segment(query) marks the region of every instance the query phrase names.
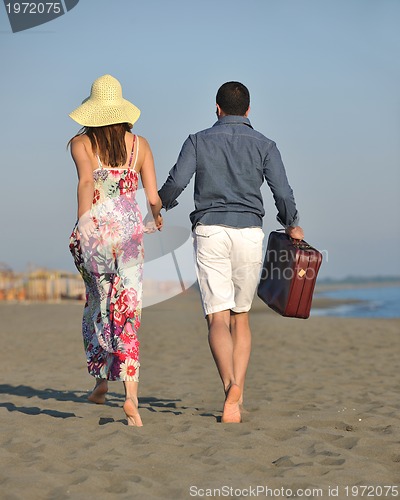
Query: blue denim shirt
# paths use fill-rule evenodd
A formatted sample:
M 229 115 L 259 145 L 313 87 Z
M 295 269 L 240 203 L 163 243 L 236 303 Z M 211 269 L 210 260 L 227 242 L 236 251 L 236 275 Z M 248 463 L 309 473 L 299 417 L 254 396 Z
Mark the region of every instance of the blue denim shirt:
M 274 142 L 252 128 L 250 122 L 246 117 L 229 115 L 220 118 L 212 127 L 189 136 L 183 145 L 177 161 L 159 192 L 164 207 L 167 211 L 177 205 L 176 200 L 195 174 L 194 197 L 195 210 L 189 215 L 193 226 L 199 223 L 210 225 L 214 224 L 240 228 L 247 227 L 261 227 L 264 214 L 263 201 L 260 189 L 265 179 L 272 192 L 278 212 L 277 220 L 285 227 L 298 225 L 298 215 L 292 190 L 288 182 L 284 166 L 279 152 Z

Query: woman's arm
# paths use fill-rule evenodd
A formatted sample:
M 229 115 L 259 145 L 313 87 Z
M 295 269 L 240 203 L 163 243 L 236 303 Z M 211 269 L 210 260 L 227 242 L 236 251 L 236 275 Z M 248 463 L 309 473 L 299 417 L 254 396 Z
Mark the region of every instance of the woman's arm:
M 158 230 L 162 229 L 163 220 L 160 213 L 162 206 L 161 200 L 158 194 L 156 176 L 153 156 L 149 145 L 145 138 L 140 137 L 140 145 L 142 150 L 144 150 L 144 157 L 140 172 L 142 182 L 145 192 L 148 204 L 153 216 L 155 224 Z
M 94 189 L 93 171 L 92 162 L 86 147 L 84 138 L 81 136 L 76 136 L 71 143 L 71 154 L 76 166 L 78 177 L 78 188 L 77 188 L 79 231 L 86 236 L 90 236 L 90 235 L 94 228 L 94 224 L 90 217 L 90 211 L 92 204 Z M 88 231 L 88 235 L 84 234 Z

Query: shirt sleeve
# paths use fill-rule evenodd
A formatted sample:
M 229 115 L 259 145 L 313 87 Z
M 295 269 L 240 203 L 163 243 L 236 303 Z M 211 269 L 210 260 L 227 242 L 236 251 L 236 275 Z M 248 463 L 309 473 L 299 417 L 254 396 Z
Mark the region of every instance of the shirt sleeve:
M 159 191 L 159 195 L 162 201 L 162 205 L 167 211 L 179 204 L 176 200 L 189 183 L 196 170 L 196 161 L 195 136 L 189 136 L 182 146 L 177 162 L 170 171 L 166 181 Z
M 278 210 L 277 219 L 280 224 L 286 228 L 292 226 L 298 225 L 299 218 L 292 189 L 289 184 L 286 173 L 279 150 L 274 142 L 272 142 L 264 162 L 264 177 L 268 185 L 272 192 L 277 210 Z

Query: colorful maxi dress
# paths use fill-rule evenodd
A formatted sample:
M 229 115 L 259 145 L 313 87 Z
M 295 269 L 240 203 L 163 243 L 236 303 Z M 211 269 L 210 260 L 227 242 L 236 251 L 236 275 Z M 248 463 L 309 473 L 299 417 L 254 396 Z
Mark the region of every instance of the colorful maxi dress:
M 69 247 L 74 259 L 75 264 L 85 283 L 86 297 L 82 322 L 84 346 L 86 354 L 88 370 L 92 376 L 109 380 L 139 381 L 139 343 L 137 333 L 140 325 L 142 296 L 142 278 L 144 254 L 143 243 L 143 226 L 141 214 L 135 198 L 138 185 L 138 174 L 135 170 L 139 143 L 135 136 L 128 168 L 103 168 L 99 159 L 99 168 L 94 171 L 94 195 L 91 210 L 97 229 L 86 243 L 80 240 L 76 224 L 72 233 Z M 137 142 L 135 165 L 131 168 L 135 141 Z

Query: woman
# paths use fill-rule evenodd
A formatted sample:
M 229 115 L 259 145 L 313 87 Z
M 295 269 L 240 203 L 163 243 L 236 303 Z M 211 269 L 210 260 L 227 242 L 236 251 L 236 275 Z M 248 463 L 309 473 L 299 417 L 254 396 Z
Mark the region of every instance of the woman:
M 89 396 L 90 401 L 100 404 L 104 403 L 108 387 L 108 380 L 123 380 L 125 393 L 124 411 L 130 426 L 143 426 L 138 410 L 139 344 L 137 333 L 140 325 L 141 312 L 144 226 L 135 197 L 140 176 L 154 220 L 153 230 L 162 228 L 161 201 L 158 195 L 153 158 L 149 145 L 144 138 L 132 134 L 130 130 L 139 117 L 141 111 L 123 97 L 120 83 L 110 75 L 104 75 L 93 83 L 90 96 L 77 108 L 69 116 L 83 127 L 69 143 L 78 174 L 78 220 L 71 235 L 70 248 L 76 266 L 84 279 L 86 290 L 86 301 L 83 317 L 83 335 L 89 373 L 97 379 L 95 387 Z

